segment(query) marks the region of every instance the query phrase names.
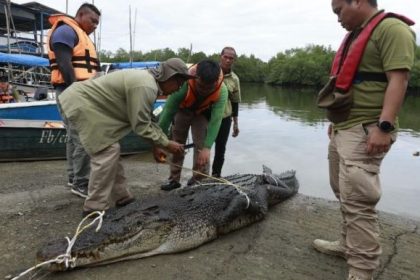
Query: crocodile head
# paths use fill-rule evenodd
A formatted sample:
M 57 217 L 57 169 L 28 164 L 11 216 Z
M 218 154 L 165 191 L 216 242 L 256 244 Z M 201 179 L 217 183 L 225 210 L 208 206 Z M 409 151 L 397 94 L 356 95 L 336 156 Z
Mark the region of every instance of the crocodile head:
M 168 236 L 173 227 L 173 223 L 156 207 L 143 208 L 137 201 L 122 209 L 111 209 L 106 213 L 102 226 L 97 233 L 95 230 L 96 225 L 89 228 L 82 233 L 76 241 L 71 251 L 71 255 L 75 260 L 74 266 L 78 267 L 87 266 L 93 266 L 131 259 L 135 259 L 157 254 L 168 239 Z M 68 246 L 68 241 L 64 239 L 49 242 L 43 248 L 38 251 L 37 256 L 38 261 L 43 262 L 47 260 L 53 259 L 65 252 Z M 50 265 L 49 270 L 66 270 L 67 268 L 64 263 L 55 263 Z

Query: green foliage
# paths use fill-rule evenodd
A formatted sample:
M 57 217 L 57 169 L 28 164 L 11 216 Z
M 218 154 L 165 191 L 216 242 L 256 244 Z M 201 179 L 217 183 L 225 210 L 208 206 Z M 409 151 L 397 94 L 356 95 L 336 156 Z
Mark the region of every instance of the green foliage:
M 420 47 L 418 46 L 417 45 L 415 56 L 415 60 L 414 65 L 410 73 L 410 78 L 409 82 L 408 87 L 412 89 L 420 89 Z
M 241 81 L 252 82 L 264 82 L 267 74 L 267 64 L 253 55 L 251 54 L 249 58 L 244 55 L 240 55 L 235 63 L 234 68 L 235 73 L 240 77 Z
M 212 59 L 219 62 L 220 57 L 220 53 L 216 53 L 211 55 L 207 55 L 203 52 L 198 52 L 190 54 L 190 50 L 187 48 L 179 48 L 176 53 L 168 48 L 153 50 L 144 54 L 139 51 L 133 51 L 132 54 L 133 61 L 163 61 L 172 57 L 178 57 L 184 60 L 185 62 L 194 64 L 204 59 Z M 243 82 L 253 82 L 264 83 L 267 72 L 267 64 L 253 55 L 249 57 L 245 55 L 241 55 L 237 60 L 234 67 L 234 70 Z M 114 53 L 107 51 L 101 51 L 99 54 L 101 62 L 126 62 L 130 61 L 130 53 L 121 48 Z
M 410 73 L 409 88 L 415 88 L 419 89 L 420 87 L 420 59 L 417 59 Z
M 295 48 L 280 52 L 266 63 L 252 55 L 239 55 L 234 65 L 234 71 L 240 77 L 241 82 L 268 83 L 274 85 L 287 86 L 322 87 L 328 79 L 330 69 L 335 52 L 329 47 L 317 45 L 310 45 L 303 48 Z M 203 59 L 212 59 L 219 62 L 220 57 L 220 53 L 215 53 L 208 56 L 203 52 L 190 53 L 190 48 L 180 48 L 175 52 L 168 48 L 152 50 L 146 53 L 139 51 L 133 51 L 132 54 L 133 61 L 163 61 L 172 57 L 178 57 L 189 63 L 197 63 Z M 101 51 L 99 55 L 102 62 L 126 62 L 130 60 L 130 54 L 121 48 L 114 53 L 107 51 Z M 417 46 L 415 63 L 411 72 L 411 78 L 409 84 L 410 89 L 420 89 L 420 48 Z
M 275 85 L 292 86 L 310 86 L 321 87 L 327 80 L 334 53 L 329 46 L 328 48 L 316 45 L 311 45 L 304 48 L 298 48 L 287 50 L 283 53 L 279 53 L 269 61 L 269 73 L 267 77 L 267 83 Z

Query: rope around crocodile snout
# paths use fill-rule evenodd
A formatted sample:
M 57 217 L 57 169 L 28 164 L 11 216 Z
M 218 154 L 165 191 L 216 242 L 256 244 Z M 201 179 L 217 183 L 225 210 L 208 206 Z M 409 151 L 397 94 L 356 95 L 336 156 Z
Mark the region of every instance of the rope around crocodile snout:
M 96 211 L 91 213 L 82 219 L 78 226 L 74 235 L 72 239 L 66 237 L 67 243 L 68 241 L 68 246 L 64 254 L 59 255 L 53 259 L 40 263 L 30 268 L 11 279 L 12 280 L 16 280 L 34 270 L 53 263 L 59 264 L 63 263 L 66 269 L 75 267 L 76 257 L 71 257 L 71 250 L 74 245 L 76 241 L 78 236 L 85 230 L 90 227 L 94 225 L 96 221 L 98 221 L 98 225 L 95 231 L 98 232 L 102 226 L 103 221 L 103 217 L 105 213 L 104 211 Z M 91 222 L 86 225 L 82 227 L 83 224 L 94 215 L 99 215 L 94 218 Z
M 246 209 L 249 208 L 250 204 L 250 199 L 248 195 L 243 191 L 239 185 L 234 184 L 231 182 L 223 178 L 214 177 L 196 170 L 194 170 L 190 168 L 182 166 L 169 162 L 163 162 L 163 164 L 171 165 L 176 167 L 190 171 L 191 171 L 196 174 L 218 181 L 224 184 L 232 186 L 237 190 L 239 194 L 244 196 L 246 199 L 247 200 L 247 204 Z M 210 183 L 206 184 L 199 183 L 200 186 L 210 185 Z

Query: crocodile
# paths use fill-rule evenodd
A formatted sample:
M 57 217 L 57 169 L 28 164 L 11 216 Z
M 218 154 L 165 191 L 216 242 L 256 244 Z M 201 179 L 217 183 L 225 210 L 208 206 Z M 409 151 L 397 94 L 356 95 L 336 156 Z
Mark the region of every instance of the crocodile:
M 213 240 L 222 235 L 244 227 L 263 219 L 267 213 L 270 207 L 292 196 L 297 193 L 299 185 L 295 175 L 295 171 L 287 171 L 277 175 L 272 173 L 271 169 L 263 166 L 263 173 L 258 175 L 250 174 L 238 174 L 225 177 L 221 179 L 209 178 L 190 186 L 186 186 L 158 196 L 151 196 L 134 202 L 120 208 L 112 208 L 106 211 L 101 229 L 97 233 L 94 227 L 90 227 L 79 235 L 71 250 L 71 255 L 74 261 L 74 267 L 86 267 L 102 265 L 120 261 L 147 257 L 159 254 L 166 254 L 180 252 L 192 249 Z M 38 262 L 44 262 L 64 253 L 69 245 L 66 238 L 46 243 L 37 253 Z M 47 269 L 54 271 L 71 269 L 62 263 L 51 263 Z

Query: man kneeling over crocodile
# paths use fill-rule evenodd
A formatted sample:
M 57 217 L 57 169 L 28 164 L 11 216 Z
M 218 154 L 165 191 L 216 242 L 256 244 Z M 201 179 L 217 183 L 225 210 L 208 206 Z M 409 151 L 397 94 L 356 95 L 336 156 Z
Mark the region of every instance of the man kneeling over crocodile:
M 134 197 L 126 187 L 126 179 L 121 161 L 119 140 L 131 131 L 172 153 L 183 153 L 183 145 L 173 141 L 169 141 L 167 137 L 156 123 L 152 121 L 153 106 L 158 94 L 168 95 L 179 89 L 184 82 L 194 76 L 188 74 L 188 68 L 182 60 L 177 58 L 172 58 L 164 62 L 156 69 L 118 71 L 95 79 L 74 83 L 59 96 L 59 105 L 64 113 L 64 117 L 72 124 L 76 131 L 76 136 L 80 137 L 80 141 L 91 158 L 91 171 L 88 188 L 88 196 L 85 201 L 83 209 L 83 217 L 94 211 L 109 209 L 111 195 L 115 198 L 116 206 L 124 206 L 134 201 Z

